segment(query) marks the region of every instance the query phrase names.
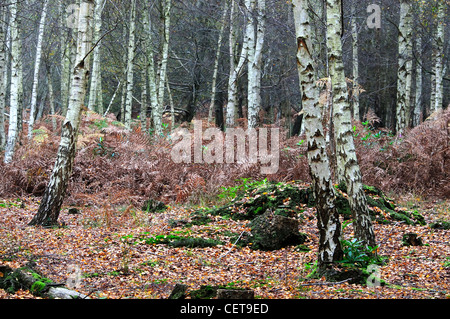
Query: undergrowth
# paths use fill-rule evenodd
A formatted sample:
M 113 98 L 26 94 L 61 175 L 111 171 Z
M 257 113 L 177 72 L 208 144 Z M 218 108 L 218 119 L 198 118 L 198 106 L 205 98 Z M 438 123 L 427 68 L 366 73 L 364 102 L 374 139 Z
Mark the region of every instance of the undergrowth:
M 159 138 L 143 133 L 137 123 L 130 132 L 111 114 L 104 118 L 93 112 L 83 113 L 78 139 L 76 156 L 65 204 L 74 206 L 91 205 L 133 205 L 140 208 L 147 199 L 155 199 L 166 203 L 190 203 L 208 206 L 215 200 L 229 201 L 248 188 L 267 181 L 290 181 L 295 180 L 310 181 L 306 153 L 307 146 L 303 136 L 287 139 L 284 131 L 280 132 L 280 159 L 277 173 L 265 176 L 261 174 L 261 164 L 248 162 L 227 164 L 173 163 L 170 154 L 173 144 L 169 133 Z M 386 193 L 414 193 L 426 198 L 450 198 L 449 131 L 450 109 L 438 115 L 435 120 L 426 121 L 403 136 L 395 136 L 386 129 L 375 129 L 377 118 L 369 113 L 365 122 L 354 122 L 353 132 L 364 183 L 377 186 Z M 54 131 L 51 119 L 45 118 L 36 124 L 38 133 L 32 141 L 27 141 L 25 133 L 11 165 L 0 163 L 0 196 L 4 198 L 19 197 L 29 195 L 42 196 L 50 177 L 59 143 L 61 117 L 57 117 L 58 123 Z M 193 131 L 192 125 L 184 123 L 184 127 Z M 203 120 L 204 129 L 210 124 Z

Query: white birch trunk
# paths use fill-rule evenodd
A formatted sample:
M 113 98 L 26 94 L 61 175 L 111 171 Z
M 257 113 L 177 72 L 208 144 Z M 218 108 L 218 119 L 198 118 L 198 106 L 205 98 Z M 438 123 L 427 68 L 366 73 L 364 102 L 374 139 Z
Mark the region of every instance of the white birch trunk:
M 210 104 L 208 116 L 208 122 L 212 122 L 213 118 L 213 114 L 215 103 L 216 93 L 217 87 L 216 87 L 218 71 L 219 62 L 220 54 L 220 49 L 222 45 L 222 41 L 226 23 L 226 18 L 228 11 L 228 1 L 226 1 L 224 5 L 223 13 L 221 21 L 221 26 L 217 43 L 215 60 L 212 80 L 212 84 Z
M 164 109 L 164 105 L 165 85 L 167 74 L 167 67 L 169 50 L 170 30 L 170 20 L 171 16 L 170 13 L 172 4 L 170 0 L 163 0 L 163 13 L 162 17 L 164 29 L 163 32 L 161 59 L 159 73 L 159 81 L 157 89 L 157 104 L 152 114 L 153 118 L 153 123 L 156 137 L 162 135 L 162 117 Z
M 316 84 L 315 64 L 313 60 L 313 46 L 311 40 L 311 31 L 307 7 L 307 0 L 293 0 L 293 6 L 297 43 L 297 63 L 304 115 L 304 124 L 308 147 L 307 155 L 312 179 L 312 185 L 315 195 L 318 220 L 319 234 L 319 241 L 318 264 L 320 269 L 335 261 L 342 259 L 343 254 L 340 241 L 341 225 L 340 226 L 339 216 L 334 203 L 335 193 L 331 178 L 330 162 L 328 157 L 324 129 L 322 122 L 322 112 L 319 102 L 319 89 Z
M 72 38 L 66 28 L 67 18 L 68 14 L 64 5 L 64 1 L 61 1 L 59 5 L 60 23 L 60 27 L 63 31 L 65 36 L 61 36 L 60 41 L 61 76 L 60 83 L 60 102 L 61 112 L 64 117 L 67 113 L 68 101 L 68 96 L 70 85 L 71 58 L 71 44 Z
M 435 97 L 434 110 L 437 111 L 443 108 L 443 78 L 444 74 L 443 70 L 444 44 L 444 38 L 445 16 L 445 1 L 439 1 L 438 6 L 437 25 L 436 30 L 435 49 L 436 53 L 435 68 Z
M 93 0 L 83 0 L 80 5 L 80 12 L 78 22 L 77 52 L 72 77 L 68 110 L 67 115 L 62 126 L 61 140 L 52 174 L 48 185 L 41 201 L 38 211 L 28 225 L 40 225 L 48 227 L 57 224 L 61 206 L 64 200 L 69 180 L 71 173 L 76 150 L 76 143 L 83 102 L 86 95 L 89 72 L 89 54 L 92 44 L 92 28 Z
M 94 17 L 94 21 L 93 42 L 97 44 L 93 51 L 93 57 L 92 70 L 90 90 L 89 92 L 88 109 L 92 111 L 96 111 L 100 114 L 104 113 L 103 112 L 102 86 L 101 69 L 101 55 L 100 50 L 101 46 L 101 42 L 97 43 L 99 40 L 101 35 L 102 21 L 102 13 L 104 2 L 105 0 L 95 0 Z
M 9 163 L 12 161 L 15 149 L 18 132 L 18 125 L 20 105 L 19 107 L 20 99 L 20 72 L 22 56 L 21 55 L 21 43 L 20 34 L 18 26 L 17 1 L 10 5 L 11 23 L 11 75 L 10 98 L 10 104 L 9 121 L 8 134 L 4 157 L 4 162 Z
M 257 19 L 251 18 L 253 31 L 251 36 L 249 36 L 248 71 L 248 128 L 255 128 L 257 125 L 258 116 L 261 105 L 261 73 L 262 55 L 265 33 L 265 0 L 252 0 L 252 13 L 253 13 L 257 5 Z M 256 28 L 253 28 L 253 24 L 256 24 Z M 252 18 L 253 14 L 250 14 Z
M 411 58 L 412 54 L 411 42 L 412 38 L 412 17 L 411 6 L 408 0 L 401 0 L 400 9 L 400 21 L 399 25 L 398 48 L 399 52 L 398 65 L 397 90 L 396 128 L 397 135 L 403 135 L 408 126 L 408 117 L 410 110 L 410 105 L 412 74 L 411 75 L 412 67 L 412 62 Z
M 28 132 L 28 139 L 32 139 L 34 124 L 35 120 L 38 90 L 39 79 L 40 63 L 41 65 L 42 48 L 45 26 L 47 11 L 49 0 L 45 0 L 43 6 L 39 27 L 37 43 L 36 49 L 36 53 L 34 69 L 34 75 L 32 88 L 31 99 L 30 113 L 29 117 Z
M 125 121 L 125 125 L 127 129 L 131 129 L 132 109 L 133 94 L 134 82 L 133 84 L 134 76 L 134 67 L 135 47 L 136 9 L 136 0 L 132 0 L 131 4 L 130 25 L 128 46 L 127 59 L 127 76 L 126 87 L 125 112 L 124 117 Z
M 146 67 L 148 86 L 149 91 L 147 95 L 150 102 L 150 106 L 152 111 L 152 118 L 155 116 L 158 103 L 158 94 L 156 84 L 156 76 L 155 71 L 154 56 L 152 46 L 152 35 L 151 14 L 150 10 L 151 6 L 150 1 L 146 8 L 144 19 L 144 46 L 146 54 L 145 60 L 146 62 Z M 162 124 L 162 119 L 158 122 Z
M 5 110 L 6 100 L 7 76 L 6 51 L 6 44 L 3 40 L 5 39 L 6 29 L 6 22 L 7 11 L 5 7 L 1 8 L 0 6 L 0 151 L 4 149 L 6 143 L 5 124 Z
M 247 58 L 248 48 L 248 34 L 253 31 L 251 30 L 252 26 L 249 22 L 250 17 L 247 17 L 246 30 L 244 36 L 244 42 L 242 46 L 241 51 L 238 57 L 239 59 L 237 63 L 235 63 L 237 57 L 234 51 L 236 43 L 236 37 L 233 24 L 236 9 L 236 5 L 235 0 L 232 0 L 232 8 L 230 16 L 230 51 L 231 55 L 230 74 L 228 84 L 228 100 L 226 110 L 227 110 L 226 121 L 226 127 L 233 127 L 235 123 L 235 112 L 237 97 L 237 81 L 245 62 Z M 245 0 L 245 7 L 248 8 L 250 7 L 250 0 Z
M 414 108 L 413 121 L 413 125 L 417 126 L 421 123 L 422 109 L 421 105 L 422 103 L 422 87 L 423 83 L 422 78 L 423 73 L 422 70 L 422 38 L 418 31 L 416 37 L 416 49 L 417 55 L 416 76 L 415 99 Z M 418 5 L 419 10 L 418 15 L 418 20 L 422 19 L 422 9 L 421 5 Z
M 337 168 L 339 180 L 346 182 L 350 206 L 353 214 L 354 220 L 353 224 L 355 236 L 358 240 L 362 241 L 364 245 L 375 246 L 375 237 L 363 188 L 361 174 L 356 154 L 353 138 L 351 109 L 349 101 L 342 57 L 342 49 L 341 36 L 342 32 L 341 23 L 342 16 L 341 7 L 341 0 L 327 0 L 327 38 L 329 69 L 331 81 L 333 100 L 333 116 L 334 120 Z
M 352 51 L 352 58 L 353 84 L 352 94 L 353 110 L 353 118 L 360 121 L 360 114 L 359 107 L 360 109 L 359 96 L 359 58 L 358 51 L 359 47 L 358 38 L 358 32 L 356 20 L 356 3 L 354 3 L 351 8 L 352 12 L 352 22 L 351 26 L 352 30 L 352 38 L 353 42 Z

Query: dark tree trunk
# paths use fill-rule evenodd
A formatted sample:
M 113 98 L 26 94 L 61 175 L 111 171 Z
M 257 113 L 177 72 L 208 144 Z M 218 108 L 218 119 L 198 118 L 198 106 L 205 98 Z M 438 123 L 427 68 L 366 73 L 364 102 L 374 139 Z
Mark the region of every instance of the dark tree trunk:
M 224 94 L 222 90 L 221 89 L 218 93 L 217 91 L 215 102 L 214 100 L 215 106 L 214 105 L 215 113 L 215 125 L 223 131 L 225 131 L 224 118 L 223 106 L 224 102 Z

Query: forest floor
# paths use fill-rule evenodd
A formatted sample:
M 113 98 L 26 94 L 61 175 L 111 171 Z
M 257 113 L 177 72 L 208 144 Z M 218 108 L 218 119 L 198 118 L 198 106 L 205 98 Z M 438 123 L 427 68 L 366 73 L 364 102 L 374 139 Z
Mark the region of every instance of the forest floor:
M 1 200 L 0 205 L 0 263 L 15 268 L 31 265 L 41 274 L 57 283 L 67 283 L 75 277 L 76 290 L 93 298 L 150 298 L 154 299 L 167 298 L 177 282 L 188 285 L 190 291 L 204 285 L 249 288 L 254 290 L 256 298 L 296 299 L 323 299 L 342 298 L 359 299 L 372 298 L 389 299 L 408 298 L 421 299 L 425 298 L 450 299 L 450 230 L 431 229 L 428 225 L 412 226 L 401 223 L 382 224 L 374 223 L 377 240 L 380 246 L 377 254 L 389 257 L 387 263 L 380 268 L 380 277 L 387 284 L 377 287 L 369 287 L 360 284 L 332 283 L 323 278 L 310 277 L 317 257 L 318 235 L 314 208 L 305 208 L 299 230 L 309 235 L 306 245 L 310 250 L 306 252 L 300 251 L 294 246 L 272 251 L 263 251 L 233 245 L 229 235 L 248 231 L 248 221 L 236 221 L 218 216 L 211 216 L 212 221 L 204 225 L 176 226 L 170 221 L 188 219 L 194 209 L 187 206 L 173 206 L 163 213 L 150 213 L 131 207 L 81 207 L 81 214 L 69 215 L 67 207 L 63 208 L 59 220 L 65 226 L 50 229 L 26 226 L 37 210 L 40 198 L 31 197 L 23 199 Z M 449 201 L 426 203 L 410 196 L 399 201 L 406 205 L 419 205 L 419 209 L 427 222 L 438 219 L 448 220 L 450 216 Z M 223 242 L 218 246 L 201 248 L 174 247 L 144 239 L 161 238 L 165 235 L 210 238 Z M 410 232 L 418 234 L 423 240 L 424 246 L 402 246 L 402 235 Z M 20 290 L 11 295 L 0 288 L 0 299 L 38 298 L 28 291 Z M 343 237 L 350 238 L 352 231 L 351 227 L 345 227 Z

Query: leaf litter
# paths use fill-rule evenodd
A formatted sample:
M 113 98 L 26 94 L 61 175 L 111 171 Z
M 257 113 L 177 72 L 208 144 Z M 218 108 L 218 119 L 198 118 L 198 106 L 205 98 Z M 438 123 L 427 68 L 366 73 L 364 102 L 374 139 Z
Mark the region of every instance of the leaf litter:
M 68 215 L 66 207 L 61 211 L 60 222 L 65 226 L 48 229 L 27 226 L 39 206 L 39 201 L 33 197 L 22 199 L 23 205 L 0 205 L 0 263 L 15 268 L 31 265 L 40 273 L 57 283 L 68 283 L 73 276 L 74 269 L 78 269 L 81 274 L 74 289 L 93 298 L 150 298 L 154 299 L 167 298 L 176 283 L 186 284 L 191 291 L 205 285 L 223 285 L 254 289 L 256 298 L 281 299 L 323 299 L 346 298 L 355 299 L 450 298 L 450 230 L 432 229 L 428 226 L 413 226 L 398 222 L 387 225 L 373 222 L 379 246 L 378 255 L 389 257 L 387 263 L 380 268 L 380 277 L 387 285 L 374 287 L 358 284 L 327 282 L 325 278 L 310 277 L 317 254 L 318 234 L 314 208 L 305 207 L 299 231 L 308 234 L 308 241 L 304 244 L 309 251 L 300 250 L 293 246 L 273 251 L 254 250 L 247 246 L 240 246 L 230 234 L 238 235 L 249 230 L 248 221 L 227 219 L 214 215 L 208 224 L 188 227 L 174 225 L 169 221 L 188 219 L 193 210 L 178 205 L 170 207 L 166 212 L 151 214 L 132 207 L 101 209 L 97 207 L 83 207 L 80 215 Z M 221 243 L 215 246 L 202 248 L 173 247 L 163 243 L 148 244 L 147 238 L 166 238 L 170 235 L 176 237 L 212 238 Z M 416 233 L 424 240 L 424 246 L 402 246 L 402 235 L 411 232 Z M 0 298 L 10 299 L 39 298 L 27 291 L 19 290 L 14 295 L 0 289 Z M 441 210 L 431 209 L 422 212 L 427 219 L 433 219 L 435 214 L 448 216 L 448 206 L 441 204 Z M 345 227 L 343 237 L 353 236 L 351 227 Z

